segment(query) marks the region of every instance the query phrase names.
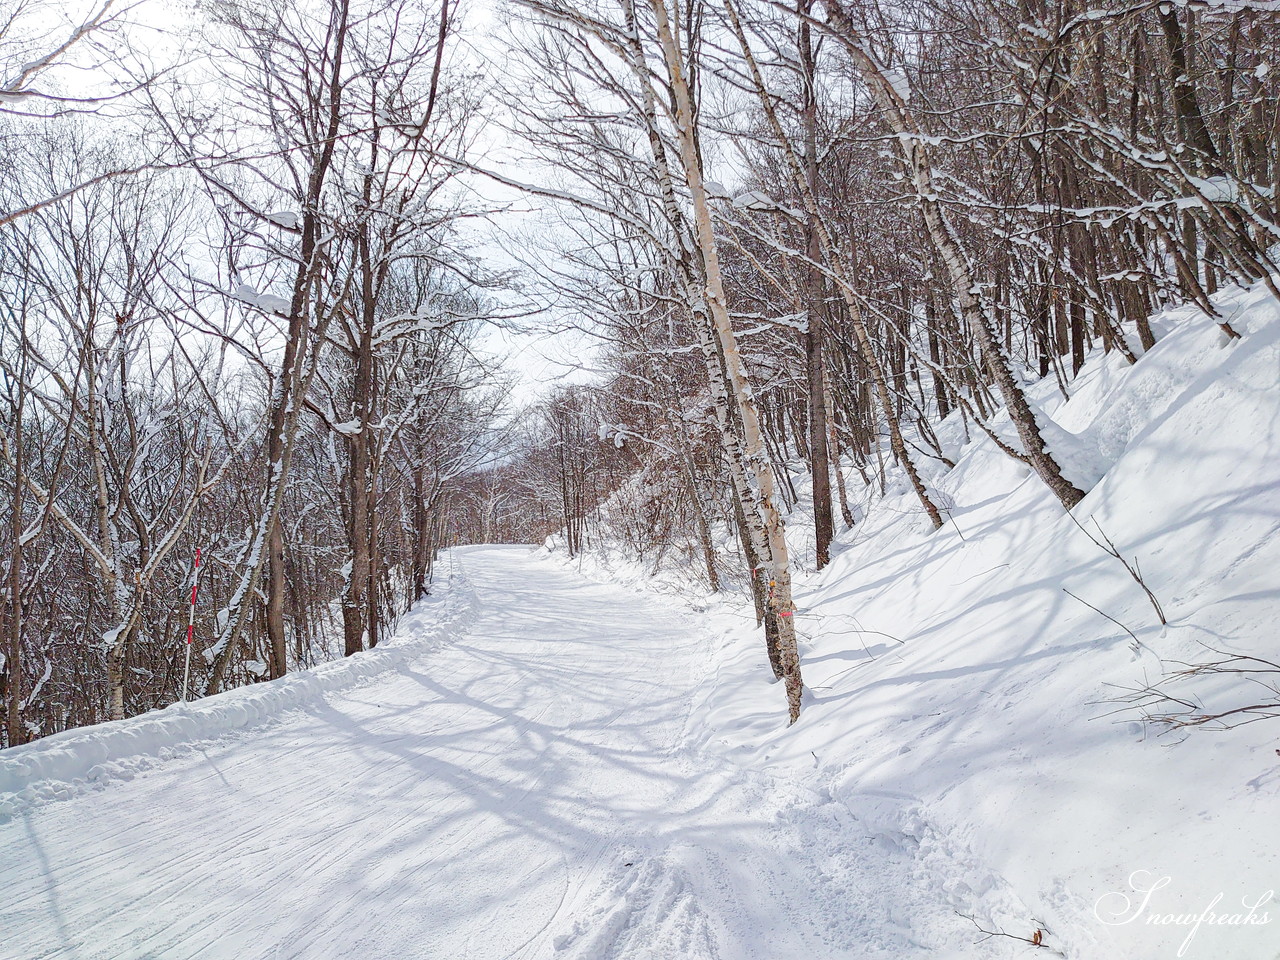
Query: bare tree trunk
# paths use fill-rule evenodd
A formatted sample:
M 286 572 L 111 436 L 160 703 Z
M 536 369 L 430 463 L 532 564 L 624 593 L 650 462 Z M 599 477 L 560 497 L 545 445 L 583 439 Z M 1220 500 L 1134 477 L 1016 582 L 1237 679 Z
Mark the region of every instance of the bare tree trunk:
M 741 418 L 747 462 L 758 487 L 760 505 L 772 557 L 770 604 L 779 617 L 778 645 L 791 723 L 799 718 L 803 688 L 796 641 L 790 571 L 782 518 L 774 503 L 775 479 L 764 449 L 757 409 L 749 388 L 730 321 L 697 144 L 692 97 L 685 78 L 685 66 L 670 27 L 664 0 L 650 0 L 676 108 L 676 126 L 682 164 L 692 200 L 696 235 L 705 268 L 708 311 Z
M 379 550 L 379 515 L 377 501 L 376 467 L 369 470 L 369 490 L 367 495 L 369 504 L 369 523 L 367 533 L 367 550 L 369 573 L 369 578 L 366 590 L 366 627 L 369 649 L 376 647 L 379 641 L 382 617 L 379 603 L 382 575 L 382 561 Z
M 805 228 L 808 263 L 805 268 L 807 320 L 805 339 L 810 458 L 815 534 L 815 564 L 819 571 L 830 561 L 830 545 L 834 532 L 824 381 L 823 336 L 822 326 L 825 313 L 825 280 L 818 266 L 822 256 L 822 246 L 816 211 L 811 211 Z M 802 104 L 801 114 L 805 141 L 805 174 L 808 192 L 816 198 L 819 193 L 817 129 L 816 64 L 809 22 L 801 17 L 797 33 L 801 64 Z M 807 14 L 811 0 L 798 0 L 802 14 Z
M 267 587 L 265 610 L 265 620 L 268 642 L 268 675 L 272 680 L 284 676 L 287 671 L 286 646 L 286 636 L 284 622 L 284 603 L 287 592 L 287 585 L 283 530 L 278 518 L 271 524 L 268 542 Z
M 746 556 L 757 622 L 764 625 L 766 646 L 775 677 L 783 677 L 778 638 L 778 617 L 769 605 L 768 570 L 772 565 L 770 542 L 764 531 L 757 491 L 750 484 L 743 445 L 740 413 L 732 404 L 724 357 L 717 346 L 703 295 L 705 270 L 703 262 L 693 263 L 697 243 L 676 200 L 667 151 L 658 126 L 656 105 L 632 6 L 629 2 L 626 7 L 630 27 L 627 51 L 642 93 L 642 107 L 665 215 L 675 236 L 675 250 L 669 252 L 680 278 L 682 290 L 707 373 L 708 385 L 720 433 L 720 445 L 731 481 L 737 530 Z
M 828 432 L 828 444 L 838 497 L 842 520 L 846 530 L 854 526 L 854 518 L 849 504 L 844 472 L 840 461 L 841 451 L 834 408 L 834 400 L 829 381 L 829 372 L 824 371 L 822 387 L 823 402 L 825 409 L 825 420 Z
M 24 739 L 21 718 L 23 686 L 21 639 L 22 633 L 22 567 L 24 552 L 24 512 L 26 469 L 24 416 L 27 393 L 26 347 L 24 327 L 22 348 L 24 361 L 20 378 L 16 386 L 18 396 L 14 411 L 12 436 L 14 483 L 9 532 L 10 544 L 4 612 L 8 615 L 1 620 L 5 628 L 6 647 L 5 666 L 6 725 L 7 745 L 12 746 L 22 743 Z
M 348 485 L 349 513 L 348 546 L 351 568 L 343 604 L 344 630 L 344 654 L 349 656 L 364 649 L 370 602 L 370 585 L 373 572 L 373 559 L 371 555 L 371 456 L 373 369 L 374 360 L 373 329 L 376 318 L 375 307 L 374 277 L 367 225 L 361 225 L 357 257 L 360 274 L 360 289 L 357 307 L 359 314 L 355 321 L 358 325 L 352 395 L 354 430 L 348 437 Z M 369 205 L 369 177 L 365 177 L 364 204 Z

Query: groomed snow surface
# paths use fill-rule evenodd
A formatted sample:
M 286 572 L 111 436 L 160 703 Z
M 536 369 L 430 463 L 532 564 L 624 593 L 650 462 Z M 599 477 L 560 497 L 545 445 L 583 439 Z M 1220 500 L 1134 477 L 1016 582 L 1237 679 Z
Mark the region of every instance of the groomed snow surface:
M 383 672 L 300 700 L 271 720 L 246 711 L 247 729 L 180 748 L 165 763 L 128 758 L 134 748 L 156 754 L 167 731 L 174 742 L 228 728 L 222 698 L 23 747 L 1 755 L 12 788 L 22 777 L 69 770 L 63 755 L 95 745 L 114 761 L 85 771 L 86 779 L 9 798 L 11 814 L 0 830 L 4 957 L 151 958 L 651 958 L 979 956 L 964 925 L 917 872 L 913 853 L 865 828 L 844 808 L 801 784 L 770 778 L 698 749 L 689 710 L 710 666 L 709 634 L 687 610 L 615 586 L 599 585 L 517 547 L 459 549 L 451 601 L 470 607 L 471 621 L 446 642 L 414 637 L 429 616 L 425 610 L 387 650 L 353 660 L 383 658 Z
M 1163 737 L 1122 701 L 1129 690 L 1161 679 L 1175 661 L 1200 662 L 1234 651 L 1275 659 L 1280 551 L 1280 309 L 1264 290 L 1231 290 L 1217 302 L 1243 339 L 1229 343 L 1212 320 L 1188 309 L 1156 318 L 1162 341 L 1133 368 L 1117 357 L 1093 357 L 1065 403 L 1051 382 L 1033 387 L 1033 398 L 1056 423 L 1052 443 L 1074 477 L 1098 481 L 1074 515 L 1137 562 L 1170 621 L 1163 629 L 1137 583 L 1070 520 L 1029 473 L 954 419 L 939 431 L 956 468 L 931 473 L 952 519 L 932 533 L 903 486 L 861 505 L 865 517 L 842 537 L 829 570 L 800 580 L 807 705 L 791 729 L 756 633 L 741 603 L 722 598 L 694 604 L 597 579 L 635 573 L 516 547 L 455 550 L 449 587 L 414 611 L 395 640 L 366 655 L 187 706 L 51 738 L 0 755 L 0 958 L 429 958 L 609 960 L 1064 957 L 1076 960 L 1271 960 L 1280 956 L 1280 913 L 1270 892 L 1280 884 L 1278 720 Z M 1213 679 L 1173 690 L 1219 710 L 1266 698 L 1261 687 Z M 803 547 L 803 504 L 791 524 Z

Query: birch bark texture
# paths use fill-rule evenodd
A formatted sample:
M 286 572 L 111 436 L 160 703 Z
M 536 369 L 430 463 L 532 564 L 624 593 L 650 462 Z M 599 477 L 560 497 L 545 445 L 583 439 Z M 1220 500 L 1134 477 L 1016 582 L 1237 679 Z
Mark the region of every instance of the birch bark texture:
M 759 417 L 733 331 L 719 261 L 716 239 L 703 178 L 692 97 L 686 77 L 683 59 L 675 38 L 663 0 L 650 0 L 668 81 L 674 97 L 676 130 L 680 159 L 691 200 L 696 236 L 705 270 L 707 308 L 742 425 L 746 459 L 758 489 L 759 504 L 771 554 L 769 604 L 778 617 L 778 652 L 791 723 L 800 716 L 803 688 L 796 639 L 789 554 L 782 517 L 775 503 L 776 487 L 772 464 L 766 455 Z

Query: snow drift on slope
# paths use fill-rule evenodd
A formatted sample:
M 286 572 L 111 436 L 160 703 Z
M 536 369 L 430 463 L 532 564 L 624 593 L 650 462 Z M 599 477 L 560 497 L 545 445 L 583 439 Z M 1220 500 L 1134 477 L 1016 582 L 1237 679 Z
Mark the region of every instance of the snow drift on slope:
M 1100 479 L 1070 518 L 1035 477 L 975 431 L 970 441 L 954 416 L 939 432 L 958 464 L 929 478 L 953 506 L 944 530 L 933 533 L 907 494 L 873 503 L 866 520 L 841 537 L 832 565 L 798 591 L 808 705 L 798 724 L 788 731 L 757 635 L 742 618 L 724 613 L 723 661 L 689 730 L 710 747 L 813 785 L 843 802 L 866 829 L 914 847 L 942 897 L 985 929 L 1026 937 L 1088 960 L 1197 956 L 1250 960 L 1280 956 L 1280 912 L 1271 898 L 1280 862 L 1275 804 L 1280 777 L 1275 721 L 1191 734 L 1148 725 L 1124 700 L 1183 663 L 1218 659 L 1217 650 L 1274 658 L 1280 562 L 1280 306 L 1260 287 L 1222 292 L 1216 305 L 1244 338 L 1227 342 L 1214 321 L 1192 307 L 1168 311 L 1154 320 L 1162 340 L 1133 367 L 1117 355 L 1094 355 L 1064 401 L 1051 381 L 1032 388 L 1033 400 L 1053 418 L 1083 470 Z M 1171 691 L 1214 712 L 1248 704 L 1268 693 L 1239 677 L 1187 681 Z M 1094 541 L 1106 535 L 1138 569 L 1170 620 L 1164 629 L 1138 583 Z M 1227 920 L 1194 925 L 1209 910 Z

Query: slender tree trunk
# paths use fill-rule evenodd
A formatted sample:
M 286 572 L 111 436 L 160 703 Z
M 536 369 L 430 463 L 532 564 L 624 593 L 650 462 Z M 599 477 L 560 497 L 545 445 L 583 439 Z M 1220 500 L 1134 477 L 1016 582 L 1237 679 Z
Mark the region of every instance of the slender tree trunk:
M 815 535 L 815 564 L 819 571 L 830 561 L 830 545 L 834 531 L 824 383 L 823 326 L 826 282 L 818 265 L 822 257 L 822 244 L 816 215 L 810 212 L 806 228 L 806 252 L 810 263 L 805 266 L 807 322 L 805 337 L 810 458 Z M 797 33 L 802 72 L 802 119 L 805 147 L 805 176 L 809 193 L 816 198 L 820 191 L 818 167 L 816 77 L 815 55 L 808 20 L 801 17 Z M 808 15 L 811 0 L 799 0 L 801 14 Z
M 368 494 L 369 516 L 367 535 L 367 549 L 369 577 L 366 589 L 366 618 L 369 649 L 375 648 L 380 640 L 382 621 L 379 599 L 382 592 L 382 560 L 379 549 L 379 515 L 377 501 L 377 471 L 375 466 L 369 470 L 369 490 Z
M 841 450 L 834 408 L 834 400 L 829 381 L 829 373 L 824 371 L 822 386 L 822 393 L 825 410 L 825 421 L 828 433 L 828 448 L 837 491 L 842 520 L 846 530 L 854 526 L 854 518 L 849 503 L 844 473 L 841 463 Z
M 630 28 L 628 54 L 642 93 L 642 108 L 665 216 L 675 237 L 675 249 L 669 253 L 681 280 L 682 293 L 707 373 L 707 380 L 720 434 L 720 444 L 732 486 L 736 525 L 749 568 L 749 576 L 758 625 L 763 624 L 768 656 L 776 678 L 783 676 L 778 637 L 779 619 L 769 604 L 768 571 L 774 564 L 769 540 L 765 532 L 758 494 L 749 481 L 740 412 L 733 404 L 725 360 L 714 335 L 705 297 L 705 265 L 700 258 L 694 263 L 700 249 L 676 200 L 667 150 L 659 129 L 656 104 L 632 6 L 626 7 Z
M 287 670 L 286 647 L 286 636 L 284 622 L 284 606 L 287 590 L 283 529 L 278 516 L 271 526 L 268 548 L 267 595 L 265 615 L 268 644 L 269 678 L 274 679 L 284 676 Z
M 373 327 L 376 319 L 374 281 L 367 225 L 362 227 L 357 244 L 357 257 L 360 280 L 359 313 L 352 395 L 355 430 L 349 437 L 348 485 L 350 508 L 348 540 L 351 568 L 343 606 L 344 622 L 344 654 L 349 656 L 364 649 L 366 634 L 369 628 L 370 585 L 373 574 L 373 559 L 371 555 L 371 482 L 372 400 L 374 369 Z M 369 203 L 369 177 L 365 177 L 365 204 Z
M 21 717 L 23 686 L 21 638 L 22 634 L 22 589 L 24 545 L 23 541 L 26 470 L 24 417 L 27 388 L 24 368 L 22 381 L 16 386 L 19 392 L 12 438 L 13 451 L 14 491 L 10 520 L 10 554 L 7 578 L 3 623 L 5 628 L 6 648 L 6 722 L 7 744 L 12 747 L 24 741 Z M 23 347 L 25 360 L 25 336 Z
M 782 519 L 775 505 L 775 479 L 764 449 L 757 409 L 749 388 L 730 320 L 719 264 L 718 252 L 703 180 L 695 129 L 695 117 L 691 94 L 685 78 L 685 66 L 669 24 L 664 0 L 650 0 L 676 108 L 676 125 L 681 159 L 692 200 L 696 235 L 706 272 L 706 298 L 711 321 L 733 390 L 733 398 L 742 420 L 746 458 L 759 490 L 759 500 L 772 556 L 770 604 L 779 617 L 778 644 L 791 723 L 799 718 L 803 689 L 795 632 L 790 569 Z

